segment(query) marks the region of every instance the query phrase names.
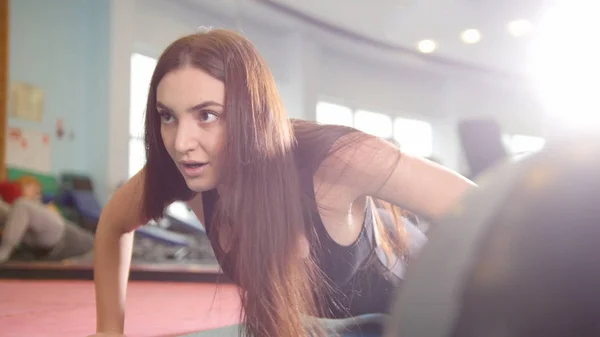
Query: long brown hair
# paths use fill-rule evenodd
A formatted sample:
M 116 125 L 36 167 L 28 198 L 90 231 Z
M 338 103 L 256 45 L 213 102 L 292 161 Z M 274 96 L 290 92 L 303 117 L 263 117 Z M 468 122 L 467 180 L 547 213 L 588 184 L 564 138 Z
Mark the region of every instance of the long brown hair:
M 166 150 L 161 138 L 159 114 L 156 110 L 156 92 L 158 84 L 167 73 L 186 66 L 199 68 L 224 83 L 228 138 L 223 152 L 224 162 L 219 189 L 220 194 L 211 219 L 210 239 L 214 246 L 219 244 L 219 231 L 225 226 L 232 228 L 231 249 L 227 254 L 233 266 L 231 276 L 240 287 L 245 333 L 251 336 L 278 336 L 301 337 L 319 327 L 307 325 L 303 315 L 321 316 L 317 294 L 327 286 L 312 256 L 306 259 L 300 258 L 298 241 L 302 236 L 312 238 L 313 227 L 307 216 L 301 177 L 296 149 L 297 143 L 292 122 L 286 115 L 273 78 L 262 57 L 247 39 L 231 31 L 215 29 L 183 37 L 172 43 L 160 57 L 151 81 L 146 112 L 145 137 L 147 157 L 145 184 L 144 211 L 147 218 L 156 219 L 162 217 L 166 206 L 176 200 L 188 200 L 193 196 Z M 310 158 L 314 163 L 322 159 L 317 157 Z

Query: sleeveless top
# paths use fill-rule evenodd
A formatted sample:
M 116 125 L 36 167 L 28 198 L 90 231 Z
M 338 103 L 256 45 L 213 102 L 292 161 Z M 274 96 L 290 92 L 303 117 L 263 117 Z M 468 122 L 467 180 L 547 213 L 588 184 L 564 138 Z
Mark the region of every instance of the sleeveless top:
M 371 313 L 387 313 L 395 291 L 400 284 L 404 273 L 404 261 L 398 261 L 392 264 L 393 268 L 388 268 L 387 259 L 376 238 L 377 229 L 375 223 L 374 213 L 378 210 L 373 208 L 372 203 L 368 200 L 365 212 L 365 219 L 360 233 L 356 241 L 348 246 L 341 246 L 331 238 L 322 221 L 315 204 L 312 217 L 321 248 L 316 258 L 318 266 L 329 279 L 329 283 L 333 286 L 332 292 L 326 295 L 325 302 L 326 315 L 330 318 L 344 318 Z M 211 227 L 210 221 L 218 195 L 215 190 L 203 192 L 202 198 L 205 218 L 205 229 L 208 235 Z M 228 257 L 222 251 L 219 243 L 211 241 L 212 248 L 225 258 L 219 259 L 219 264 L 226 275 L 231 278 Z M 385 226 L 397 226 L 392 222 L 385 220 L 392 217 L 381 217 Z
M 384 226 L 396 226 L 389 214 L 384 214 L 374 208 L 370 198 L 368 198 L 362 230 L 354 243 L 348 246 L 339 245 L 329 235 L 323 223 L 318 210 L 314 189 L 313 176 L 318 166 L 317 159 L 330 148 L 335 140 L 350 132 L 356 131 L 345 127 L 329 126 L 320 126 L 311 122 L 299 120 L 293 120 L 295 132 L 299 140 L 314 138 L 316 132 L 326 132 L 332 136 L 328 144 L 319 144 L 315 148 L 311 142 L 299 141 L 294 151 L 299 171 L 305 209 L 307 213 L 307 219 L 311 219 L 319 243 L 309 242 L 311 247 L 318 246 L 316 252 L 311 249 L 318 266 L 329 280 L 332 290 L 325 298 L 326 316 L 332 318 L 342 318 L 371 313 L 387 313 L 394 293 L 401 283 L 404 274 L 405 262 L 401 257 L 388 264 L 387 257 L 379 243 L 374 212 L 378 212 Z M 205 229 L 208 235 L 211 226 L 210 222 L 218 196 L 216 189 L 202 193 L 205 221 Z M 230 277 L 228 257 L 222 251 L 219 243 L 211 240 L 211 244 L 221 257 L 219 263 L 225 274 Z

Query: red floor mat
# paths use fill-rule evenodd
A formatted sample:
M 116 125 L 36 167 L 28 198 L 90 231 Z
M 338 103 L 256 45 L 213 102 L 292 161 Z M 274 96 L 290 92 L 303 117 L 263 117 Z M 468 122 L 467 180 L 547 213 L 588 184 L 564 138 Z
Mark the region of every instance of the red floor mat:
M 174 283 L 131 282 L 128 289 L 126 324 L 126 333 L 128 337 L 159 337 L 176 336 L 196 331 L 210 329 L 236 323 L 239 316 L 239 300 L 235 286 L 229 285 Z M 88 281 L 12 281 L 0 280 L 0 337 L 85 337 L 95 332 L 95 308 L 93 283 Z

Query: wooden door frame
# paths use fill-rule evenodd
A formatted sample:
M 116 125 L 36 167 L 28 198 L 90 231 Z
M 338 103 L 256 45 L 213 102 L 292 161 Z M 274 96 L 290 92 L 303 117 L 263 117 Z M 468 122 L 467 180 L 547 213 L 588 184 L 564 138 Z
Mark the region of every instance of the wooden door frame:
M 5 180 L 7 172 L 6 169 L 6 148 L 7 126 L 7 120 L 9 77 L 9 15 L 9 0 L 0 0 L 0 181 Z

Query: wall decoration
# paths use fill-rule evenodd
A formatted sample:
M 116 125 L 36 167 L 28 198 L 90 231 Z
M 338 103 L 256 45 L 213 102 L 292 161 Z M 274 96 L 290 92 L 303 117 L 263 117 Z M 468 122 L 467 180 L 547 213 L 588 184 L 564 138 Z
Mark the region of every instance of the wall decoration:
M 35 122 L 42 122 L 44 110 L 44 93 L 42 89 L 30 84 L 18 82 L 10 84 L 9 105 L 8 109 L 10 117 Z
M 63 137 L 65 133 L 64 127 L 62 119 L 57 119 L 56 128 L 56 135 L 59 140 L 61 140 Z
M 7 135 L 7 147 L 6 166 L 30 170 L 42 173 L 51 173 L 51 140 L 49 135 L 40 131 L 9 127 Z

